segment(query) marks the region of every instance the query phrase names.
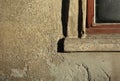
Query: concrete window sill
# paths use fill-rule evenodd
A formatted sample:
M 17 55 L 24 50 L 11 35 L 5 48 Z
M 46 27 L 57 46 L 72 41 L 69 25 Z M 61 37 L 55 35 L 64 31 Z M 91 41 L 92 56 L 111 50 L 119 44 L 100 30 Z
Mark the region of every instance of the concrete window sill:
M 99 51 L 103 52 L 101 51 L 105 52 L 109 52 L 112 51 L 110 52 L 118 51 L 116 52 L 120 51 L 120 35 L 118 34 L 116 35 L 89 35 L 85 38 L 84 39 L 76 38 L 66 38 L 64 42 L 64 51 L 67 52 L 78 52 L 82 51 L 80 52 L 85 51 Z

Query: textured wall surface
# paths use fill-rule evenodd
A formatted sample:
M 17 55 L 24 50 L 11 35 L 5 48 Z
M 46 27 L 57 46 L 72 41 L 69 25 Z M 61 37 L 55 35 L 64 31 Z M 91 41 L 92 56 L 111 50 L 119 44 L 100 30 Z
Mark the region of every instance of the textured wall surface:
M 62 0 L 0 0 L 0 81 L 119 81 L 119 72 L 120 74 L 119 68 L 120 66 L 119 61 L 120 57 L 119 52 L 117 53 L 109 52 L 103 53 L 91 52 L 83 53 L 85 52 L 77 53 L 57 53 L 57 46 L 58 40 L 62 38 L 63 36 L 62 31 L 61 12 Z

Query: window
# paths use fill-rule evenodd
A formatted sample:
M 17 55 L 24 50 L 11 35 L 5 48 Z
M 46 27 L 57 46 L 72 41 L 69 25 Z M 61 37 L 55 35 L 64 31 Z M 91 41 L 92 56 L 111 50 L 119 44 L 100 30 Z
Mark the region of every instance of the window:
M 87 7 L 88 7 L 87 10 L 87 33 L 90 34 L 116 34 L 120 33 L 120 0 L 88 0 L 87 3 L 88 4 Z
M 108 4 L 109 1 L 113 1 L 111 0 L 63 0 L 62 5 L 62 21 L 63 27 L 62 25 L 63 30 L 63 34 L 65 38 L 59 40 L 58 45 L 58 52 L 90 52 L 88 51 L 95 52 L 99 52 L 97 51 L 104 52 L 116 52 L 120 51 L 120 16 L 120 12 L 116 12 L 120 10 L 120 1 L 118 0 L 112 0 L 116 2 L 116 3 L 111 2 L 111 5 L 110 3 Z M 87 32 L 86 31 L 86 15 L 87 17 Z M 106 10 L 109 9 L 109 12 Z M 116 4 L 117 2 L 117 6 L 116 8 Z M 87 2 L 87 7 L 86 5 Z M 107 3 L 107 8 L 106 6 Z M 66 18 L 68 19 L 63 19 Z M 87 14 L 86 12 L 87 10 Z M 86 32 L 87 34 L 86 36 Z

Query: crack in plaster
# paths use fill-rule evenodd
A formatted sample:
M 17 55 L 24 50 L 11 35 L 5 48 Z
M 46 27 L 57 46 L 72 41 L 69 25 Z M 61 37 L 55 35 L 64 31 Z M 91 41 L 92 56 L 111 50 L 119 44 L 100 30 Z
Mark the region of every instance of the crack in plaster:
M 92 81 L 90 72 L 88 67 L 84 64 L 81 65 L 85 68 L 86 72 L 87 70 L 88 78 L 87 76 L 88 80 L 88 81 Z
M 107 81 L 111 81 L 111 76 L 106 72 L 102 69 L 102 70 L 108 78 L 109 80 Z

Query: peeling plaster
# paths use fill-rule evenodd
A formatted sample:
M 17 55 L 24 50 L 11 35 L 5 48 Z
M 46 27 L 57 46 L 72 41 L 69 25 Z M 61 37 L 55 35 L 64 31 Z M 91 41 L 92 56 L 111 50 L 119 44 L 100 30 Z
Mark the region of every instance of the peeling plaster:
M 18 78 L 22 78 L 28 75 L 26 73 L 27 69 L 26 66 L 23 70 L 19 69 L 11 69 L 11 75 L 10 76 Z

